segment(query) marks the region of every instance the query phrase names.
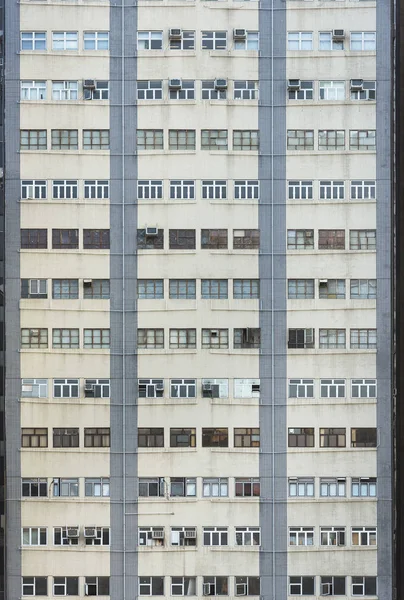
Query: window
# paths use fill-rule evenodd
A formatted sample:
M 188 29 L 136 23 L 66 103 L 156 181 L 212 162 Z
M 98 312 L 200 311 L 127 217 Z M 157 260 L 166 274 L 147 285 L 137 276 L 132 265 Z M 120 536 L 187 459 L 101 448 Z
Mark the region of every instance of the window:
M 228 546 L 228 527 L 203 527 L 203 546 Z
M 351 447 L 362 448 L 373 448 L 377 447 L 377 428 L 351 428 Z
M 52 329 L 52 348 L 75 349 L 79 348 L 79 329 Z
M 93 448 L 98 447 L 104 447 L 102 448 L 110 447 L 110 428 L 84 428 L 84 447 L 91 447 Z
M 53 595 L 58 596 L 78 596 L 78 577 L 53 577 Z
M 260 497 L 260 482 L 259 478 L 235 478 L 235 497 Z
M 349 135 L 350 135 L 349 146 L 349 150 L 354 150 L 369 151 L 376 150 L 376 130 L 350 130 Z
M 142 81 L 137 81 L 137 100 L 161 100 L 163 91 L 162 86 L 162 80 L 146 80 Z
M 201 279 L 201 293 L 202 299 L 228 299 L 228 279 Z
M 78 478 L 53 478 L 53 497 L 79 497 L 79 482 Z
M 320 576 L 320 592 L 322 596 L 346 596 L 346 586 L 345 584 L 346 580 L 345 576 Z
M 346 394 L 345 379 L 320 379 L 320 398 L 345 398 Z
M 202 447 L 228 447 L 228 428 L 202 428 Z
M 137 50 L 162 50 L 163 31 L 137 31 Z
M 170 447 L 196 447 L 196 428 L 170 428 Z
M 109 50 L 109 32 L 95 31 L 84 31 L 84 50 Z
M 345 81 L 323 81 L 325 80 L 319 82 L 319 96 L 320 100 L 338 101 L 345 99 Z
M 240 576 L 235 576 L 235 587 L 236 595 L 242 595 L 240 596 L 249 595 L 260 595 L 260 577 L 244 576 L 246 577 Z
M 352 576 L 352 596 L 365 596 L 369 595 L 374 596 L 377 594 L 377 577 L 373 576 Z
M 66 80 L 62 81 L 52 81 L 52 100 L 58 101 L 73 100 L 78 100 L 78 81 L 70 80 Z
M 234 379 L 234 398 L 260 398 L 260 379 Z
M 314 546 L 314 527 L 289 527 L 289 546 Z
M 86 576 L 85 579 L 85 596 L 109 596 L 109 577 L 105 576 L 100 576 L 90 577 Z
M 196 497 L 196 478 L 180 478 L 170 477 L 170 495 L 173 497 Z
M 139 379 L 138 384 L 138 393 L 140 398 L 146 398 L 163 397 L 164 393 L 164 379 Z
M 291 51 L 313 50 L 313 33 L 308 31 L 300 31 L 296 32 L 288 32 L 287 37 L 287 49 Z
M 323 280 L 320 279 L 319 286 L 319 299 L 345 299 L 345 280 L 343 279 L 337 280 L 333 279 Z
M 196 398 L 196 379 L 170 379 L 170 398 Z
M 110 249 L 110 229 L 83 229 L 83 249 Z
M 31 349 L 48 348 L 48 330 L 44 328 L 21 328 L 21 349 Z
M 52 185 L 52 199 L 78 199 L 78 184 L 77 180 L 53 180 Z
M 293 250 L 314 249 L 314 230 L 291 230 L 289 229 L 287 233 L 287 246 L 289 250 Z
M 195 80 L 186 80 L 182 79 L 180 88 L 173 88 L 169 87 L 169 100 L 194 100 L 195 96 Z
M 151 547 L 162 546 L 164 545 L 164 527 L 138 527 L 138 545 Z
M 352 497 L 377 497 L 377 478 L 361 477 L 359 478 L 352 478 L 351 487 L 351 493 Z
M 110 299 L 110 279 L 97 279 L 89 280 L 85 279 L 83 282 L 83 299 Z
M 79 379 L 53 379 L 53 398 L 79 398 Z
M 47 199 L 47 184 L 46 180 L 21 180 L 21 199 Z
M 216 80 L 202 80 L 202 100 L 225 100 L 227 97 L 227 88 L 219 88 L 216 84 Z
M 350 284 L 350 295 L 351 299 L 376 299 L 377 293 L 377 279 L 351 279 Z
M 319 190 L 319 198 L 322 200 L 345 200 L 345 186 L 344 181 L 320 181 Z
M 137 193 L 138 199 L 162 199 L 163 195 L 163 184 L 162 180 L 138 180 Z
M 201 130 L 201 150 L 228 150 L 228 130 L 221 130 L 213 129 L 211 130 Z
M 142 349 L 159 349 L 164 348 L 164 329 L 138 329 L 137 336 L 137 342 L 138 348 Z
M 52 229 L 52 249 L 79 249 L 78 229 Z
M 225 50 L 227 46 L 227 31 L 202 31 L 202 49 L 213 50 Z
M 108 150 L 110 146 L 110 133 L 108 129 L 102 130 L 83 130 L 83 149 L 86 150 L 92 149 L 93 150 Z
M 350 345 L 351 349 L 377 349 L 377 329 L 350 329 Z
M 314 340 L 314 328 L 302 329 L 293 329 L 289 328 L 288 331 L 288 349 L 303 349 L 314 348 L 315 341 Z
M 235 328 L 234 331 L 233 347 L 236 349 L 239 348 L 247 349 L 248 348 L 260 348 L 261 340 L 261 333 L 260 328 Z
M 289 595 L 315 595 L 315 576 L 289 576 Z
M 86 379 L 85 381 L 84 394 L 86 398 L 110 398 L 110 379 Z
M 260 546 L 260 527 L 235 527 L 235 542 L 237 546 Z
M 52 150 L 78 150 L 78 130 L 70 130 L 66 129 L 58 130 L 55 129 L 51 131 L 51 146 Z
M 233 150 L 256 151 L 259 149 L 259 130 L 234 130 L 233 133 Z
M 295 200 L 313 200 L 313 181 L 307 180 L 289 180 L 288 183 L 288 198 Z
M 319 229 L 318 234 L 319 245 L 319 249 L 326 249 L 324 250 L 333 249 L 345 249 L 345 230 L 333 230 Z
M 288 100 L 312 100 L 314 95 L 314 89 L 312 80 L 299 80 L 299 85 L 297 89 L 293 88 L 294 89 L 288 88 Z
M 137 150 L 158 150 L 163 149 L 163 129 L 137 129 Z
M 228 249 L 228 233 L 227 229 L 201 229 L 201 249 Z
M 20 150 L 47 150 L 47 130 L 20 130 Z
M 52 282 L 52 299 L 78 299 L 79 295 L 78 290 L 78 279 L 73 279 L 55 280 L 55 278 Z
M 234 428 L 234 447 L 252 447 L 256 448 L 260 447 L 260 428 Z
M 203 595 L 214 596 L 220 596 L 222 595 L 227 596 L 229 593 L 228 577 L 222 576 L 203 576 Z
M 96 478 L 85 478 L 85 497 L 110 497 L 110 478 L 98 477 Z
M 323 349 L 329 349 L 346 348 L 346 331 L 343 329 L 319 329 L 319 347 Z
M 259 31 L 247 31 L 244 39 L 234 39 L 234 49 L 237 50 L 255 50 L 255 51 L 259 50 Z
M 154 279 L 141 279 L 137 281 L 137 293 L 139 299 L 160 299 L 164 298 L 164 292 L 163 285 L 164 281 L 161 279 L 152 280 Z
M 354 101 L 361 101 L 363 100 L 368 101 L 372 101 L 376 100 L 376 81 L 362 81 L 361 86 L 358 86 L 362 89 L 352 89 L 352 83 L 351 86 L 350 99 Z
M 325 546 L 345 546 L 345 540 L 346 532 L 345 534 L 346 528 L 344 527 L 320 527 L 320 545 Z
M 314 299 L 314 279 L 288 279 L 288 299 Z
M 192 349 L 196 348 L 196 329 L 170 329 L 169 334 L 169 347 L 172 349 L 181 349 L 185 348 Z
M 203 491 L 203 497 L 228 497 L 228 478 L 203 478 L 203 485 L 202 483 Z
M 225 349 L 229 347 L 229 340 L 228 329 L 202 329 L 202 349 Z
M 163 497 L 165 493 L 165 482 L 164 478 L 160 477 L 154 478 L 144 478 L 140 477 L 139 480 L 139 497 Z
M 196 299 L 196 279 L 169 279 L 169 299 Z
M 64 448 L 79 447 L 79 428 L 53 428 L 53 448 Z
M 345 130 L 319 130 L 318 135 L 318 150 L 345 150 Z
M 376 50 L 376 32 L 365 32 L 351 32 L 350 37 L 350 49 L 354 51 L 372 51 Z
M 169 229 L 169 248 L 172 249 L 184 250 L 187 249 L 196 249 L 196 238 L 194 229 Z
M 289 478 L 288 483 L 288 493 L 289 497 L 314 497 L 314 478 Z
M 104 80 L 104 81 L 100 80 L 95 82 L 95 87 L 91 89 L 87 88 L 84 91 L 84 100 L 109 100 L 109 82 Z
M 260 182 L 257 180 L 236 180 L 234 183 L 234 199 L 250 199 L 259 200 Z
M 139 595 L 148 596 L 164 596 L 164 577 L 156 576 L 139 576 Z
M 228 379 L 210 378 L 202 378 L 202 398 L 228 398 L 229 394 Z
M 52 33 L 52 50 L 78 50 L 78 32 L 61 31 L 57 31 Z
M 85 545 L 102 546 L 110 546 L 110 527 L 96 527 L 96 533 L 95 537 L 91 538 L 85 538 Z
M 314 398 L 314 379 L 289 379 L 289 387 L 288 398 Z
M 351 394 L 352 398 L 377 398 L 377 386 L 376 379 L 352 379 L 351 384 Z
M 320 497 L 345 497 L 346 493 L 346 478 L 320 478 Z M 320 434 L 320 442 L 321 440 L 321 432 Z
M 43 448 L 48 447 L 48 428 L 21 428 L 21 448 Z
M 287 130 L 287 149 L 290 150 L 300 151 L 301 150 L 314 150 L 314 130 Z
M 22 577 L 22 596 L 47 596 L 48 594 L 47 577 Z
M 138 249 L 143 249 L 147 250 L 154 249 L 162 250 L 164 247 L 164 229 L 157 229 L 157 235 L 151 234 L 145 229 L 137 229 L 137 245 Z
M 260 296 L 260 279 L 234 279 L 233 282 L 233 298 L 238 299 L 258 299 Z
M 180 35 L 175 37 L 169 36 L 169 46 L 170 50 L 195 50 L 195 31 L 190 31 L 180 30 Z
M 334 37 L 333 32 L 319 32 L 319 51 L 341 50 L 345 49 L 344 48 L 344 39 L 338 39 Z
M 196 141 L 195 130 L 179 130 L 169 129 L 169 150 L 196 150 Z
M 21 384 L 21 397 L 23 398 L 27 397 L 34 398 L 48 398 L 48 379 L 22 379 Z
M 21 100 L 29 100 L 31 101 L 46 100 L 46 81 L 42 80 L 41 81 L 37 80 L 22 80 L 21 83 Z
M 21 50 L 46 50 L 46 32 L 40 32 L 35 31 L 31 32 L 21 32 Z
M 352 546 L 377 546 L 377 534 L 376 527 L 352 527 Z
M 171 577 L 171 595 L 188 596 L 196 596 L 196 577 L 185 577 L 179 576 L 181 577 Z
M 350 230 L 349 234 L 350 236 L 350 250 L 376 250 L 376 230 Z
M 21 298 L 43 299 L 47 298 L 47 279 L 21 279 Z
M 170 199 L 195 199 L 195 181 L 191 180 L 170 180 Z
M 288 447 L 314 447 L 314 428 L 288 428 Z
M 46 478 L 22 478 L 22 497 L 48 497 L 48 486 Z
M 47 527 L 24 527 L 22 530 L 22 546 L 40 546 L 47 545 Z
M 375 180 L 352 180 L 350 188 L 351 192 L 351 200 L 376 200 L 376 184 Z
M 255 249 L 259 249 L 260 245 L 260 229 L 243 229 L 245 230 L 237 229 L 233 229 L 233 249 L 249 249 L 247 250 Z
M 202 180 L 202 199 L 227 199 L 227 182 L 224 180 Z
M 259 82 L 252 80 L 235 80 L 234 83 L 234 92 L 233 98 L 236 100 L 258 100 L 259 96 Z

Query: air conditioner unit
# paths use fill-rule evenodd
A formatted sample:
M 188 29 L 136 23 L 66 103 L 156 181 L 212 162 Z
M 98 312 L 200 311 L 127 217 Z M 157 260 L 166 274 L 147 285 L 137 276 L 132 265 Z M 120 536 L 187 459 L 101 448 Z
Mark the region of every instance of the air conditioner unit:
M 205 392 L 211 392 L 212 390 L 212 385 L 209 383 L 203 383 L 202 386 L 202 391 Z
M 350 83 L 350 87 L 351 91 L 362 91 L 363 89 L 363 79 L 351 79 Z
M 196 530 L 185 530 L 184 533 L 184 538 L 187 539 L 195 539 L 196 537 Z
M 22 385 L 22 392 L 28 393 L 26 392 L 32 392 L 33 390 L 33 385 Z
M 211 329 L 213 330 L 210 330 L 210 336 L 213 337 L 218 337 L 219 333 L 219 331 L 215 329 Z
M 67 537 L 70 538 L 78 538 L 80 529 L 79 526 L 72 526 L 66 528 L 67 532 Z
M 334 29 L 332 32 L 332 36 L 334 40 L 341 40 L 345 38 L 345 31 L 342 29 Z
M 145 231 L 145 235 L 149 237 L 153 237 L 158 235 L 158 228 L 156 227 L 146 227 Z
M 84 537 L 87 538 L 95 538 L 96 536 L 97 530 L 95 526 L 88 526 L 84 527 Z
M 89 79 L 85 79 L 83 83 L 83 88 L 88 89 L 95 89 L 95 80 Z
M 83 279 L 83 285 L 86 287 L 91 287 L 92 285 L 92 279 Z
M 164 539 L 164 531 L 163 529 L 159 530 L 154 530 L 153 528 L 151 535 L 152 539 Z
M 236 40 L 242 40 L 246 39 L 247 35 L 247 33 L 246 29 L 234 29 L 233 32 L 233 38 Z
M 301 87 L 301 83 L 300 79 L 288 79 L 288 90 L 293 91 L 299 91 Z
M 164 391 L 164 384 L 156 384 L 155 386 L 155 390 L 158 391 Z
M 86 380 L 84 388 L 84 391 L 85 397 L 95 397 L 95 393 L 94 395 L 95 389 L 95 385 L 87 382 L 87 380 Z
M 323 285 L 328 283 L 328 279 L 320 279 L 319 281 L 320 285 L 324 284 Z
M 38 337 L 39 335 L 39 329 L 31 329 L 30 331 L 30 335 L 33 337 Z
M 178 28 L 170 28 L 169 31 L 169 38 L 172 39 L 181 39 L 182 35 L 182 29 Z
M 236 584 L 236 596 L 243 596 L 247 595 L 247 584 L 245 583 L 241 584 Z
M 168 83 L 170 91 L 171 90 L 180 90 L 182 86 L 182 83 L 181 79 L 169 79 L 169 83 Z
M 228 86 L 227 81 L 227 79 L 216 79 L 214 85 L 216 90 L 226 90 Z

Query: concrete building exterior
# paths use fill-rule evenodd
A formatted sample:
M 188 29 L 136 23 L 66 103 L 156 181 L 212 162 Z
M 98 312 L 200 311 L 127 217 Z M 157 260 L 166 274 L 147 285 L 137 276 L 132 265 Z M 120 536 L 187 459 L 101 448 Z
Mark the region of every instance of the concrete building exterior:
M 13 600 L 28 596 L 98 596 L 124 600 L 148 596 L 252 596 L 266 600 L 334 596 L 393 599 L 391 237 L 392 5 L 385 0 L 46 0 L 7 0 L 4 7 L 4 106 L 5 292 L 5 530 L 6 552 L 4 599 Z

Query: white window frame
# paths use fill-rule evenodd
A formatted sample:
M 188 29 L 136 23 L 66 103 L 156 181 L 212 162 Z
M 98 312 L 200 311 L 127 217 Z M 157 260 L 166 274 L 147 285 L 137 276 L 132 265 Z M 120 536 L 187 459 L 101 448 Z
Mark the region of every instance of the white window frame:
M 110 497 L 110 477 L 85 477 L 84 482 L 84 491 L 85 497 L 98 498 Z M 91 485 L 91 494 L 87 494 L 87 488 Z
M 196 35 L 194 30 L 181 30 L 181 35 L 180 39 L 176 38 L 177 39 L 169 39 L 169 49 L 174 51 L 178 50 L 187 51 L 195 51 L 195 47 Z
M 184 398 L 196 398 L 196 379 L 186 378 L 181 379 L 181 378 L 176 379 L 172 378 L 174 379 L 170 379 L 170 397 L 179 399 Z
M 227 89 L 217 89 L 215 85 L 215 80 L 214 79 L 210 80 L 202 80 L 201 85 L 201 100 L 226 100 L 227 96 Z
M 229 483 L 228 478 L 216 477 L 203 478 L 202 485 L 203 497 L 212 497 L 217 498 L 224 497 L 228 497 Z
M 314 98 L 314 80 L 300 80 L 300 84 L 298 89 L 288 89 L 288 100 L 298 100 L 296 101 L 313 100 Z
M 170 589 L 172 596 L 196 596 L 196 577 L 182 576 L 171 576 Z M 181 593 L 177 593 L 176 588 L 181 588 Z M 182 581 L 173 582 L 174 579 Z
M 350 90 L 350 101 L 376 101 L 376 80 L 364 80 L 362 84 L 362 90 Z
M 137 185 L 137 195 L 138 199 L 143 200 L 159 200 L 163 198 L 163 180 L 138 180 Z
M 288 200 L 313 200 L 313 180 L 288 180 Z
M 21 398 L 48 398 L 48 379 L 28 378 L 23 378 L 21 381 Z M 23 387 L 31 387 L 32 389 L 31 393 L 28 393 L 29 389 L 24 391 Z
M 228 540 L 229 536 L 228 527 L 212 526 L 208 527 L 206 525 L 203 529 L 203 546 L 228 546 Z M 214 545 L 213 541 L 216 537 L 219 543 L 215 544 Z M 205 540 L 205 536 L 208 537 L 208 544 Z
M 227 180 L 202 180 L 201 197 L 205 200 L 227 200 Z
M 52 51 L 74 51 L 78 50 L 78 31 L 52 31 Z
M 288 498 L 296 498 L 305 497 L 314 498 L 315 490 L 314 477 L 288 477 Z
M 319 31 L 319 40 L 318 45 L 319 51 L 339 51 L 344 50 L 344 39 L 334 39 L 332 31 Z
M 314 398 L 314 379 L 289 379 L 288 386 L 288 398 Z M 292 391 L 294 387 L 297 391 Z
M 304 527 L 290 526 L 288 533 L 288 545 L 292 547 L 307 546 L 314 546 L 314 527 Z
M 140 548 L 145 547 L 151 547 L 160 546 L 164 545 L 164 538 L 165 530 L 163 526 L 138 526 L 138 545 Z M 160 532 L 163 531 L 163 538 L 154 538 L 153 535 L 154 532 Z
M 234 40 L 234 50 L 246 50 L 259 51 L 259 31 L 247 31 L 245 39 L 241 40 Z
M 78 180 L 52 180 L 52 199 L 65 199 L 74 200 L 78 199 Z
M 306 51 L 313 50 L 313 32 L 309 31 L 289 31 L 287 34 L 287 51 Z M 292 45 L 298 47 L 291 47 Z
M 319 492 L 320 497 L 332 497 L 330 498 L 339 497 L 346 497 L 346 478 L 325 478 L 321 477 L 319 485 Z
M 96 527 L 96 537 L 94 538 L 86 538 L 85 541 L 86 546 L 110 546 L 110 527 Z M 108 543 L 104 543 L 104 534 L 108 532 Z
M 195 80 L 189 80 L 181 79 L 181 87 L 178 89 L 169 89 L 169 100 L 175 100 L 179 101 L 186 100 L 195 100 Z
M 377 529 L 376 525 L 371 527 L 351 527 L 351 542 L 352 546 L 356 547 L 361 546 L 366 546 L 377 547 Z M 357 534 L 358 543 L 354 543 L 354 534 Z M 374 543 L 370 543 L 372 536 L 374 539 Z M 364 539 L 365 543 L 361 543 Z
M 141 398 L 160 398 L 164 396 L 164 379 L 160 378 L 152 379 L 145 379 L 141 378 L 143 379 L 138 379 L 138 396 Z M 144 395 L 140 393 L 140 387 L 144 388 Z M 158 390 L 155 388 L 163 386 L 163 390 Z
M 219 398 L 228 398 L 229 396 L 229 380 L 224 378 L 204 378 L 201 380 L 202 386 L 208 384 L 218 386 L 219 390 Z
M 355 31 L 351 31 L 350 36 L 350 51 L 376 51 L 376 32 L 372 31 L 361 31 L 357 32 Z
M 47 180 L 21 180 L 21 199 L 47 199 Z
M 337 80 L 319 80 L 319 100 L 328 101 L 332 101 L 336 102 L 345 100 L 345 81 Z
M 148 51 L 155 50 L 159 51 L 163 49 L 163 31 L 147 31 L 143 30 L 137 32 L 137 49 L 141 51 Z M 157 42 L 159 42 L 159 47 L 153 48 L 151 46 Z
M 20 97 L 21 101 L 37 101 L 46 100 L 47 94 L 47 84 L 46 80 L 21 80 L 21 92 Z
M 22 527 L 21 532 L 21 542 L 22 546 L 47 546 L 47 527 Z M 41 535 L 45 534 L 45 542 L 41 544 Z M 33 537 L 36 537 L 36 543 L 33 539 Z M 28 538 L 26 543 L 24 539 Z
M 21 31 L 21 51 L 32 51 L 41 50 L 43 51 L 47 49 L 47 36 L 45 31 Z M 29 48 L 24 48 L 23 46 L 28 44 L 32 47 Z M 40 45 L 42 47 L 36 47 Z
M 53 398 L 79 398 L 80 394 L 80 380 L 77 378 L 69 378 L 61 379 L 53 379 Z M 60 394 L 56 395 L 57 388 L 61 387 L 60 388 Z M 77 388 L 77 392 L 75 393 L 76 388 Z
M 109 199 L 109 180 L 84 180 L 84 199 Z
M 234 398 L 259 398 L 260 396 L 260 389 L 260 379 L 256 378 L 252 378 L 242 379 L 234 378 Z
M 163 80 L 137 80 L 137 101 L 163 100 Z M 140 82 L 144 87 L 138 87 Z
M 376 180 L 351 180 L 350 185 L 350 196 L 351 200 L 376 200 Z
M 320 379 L 320 398 L 346 398 L 346 379 Z
M 217 51 L 226 50 L 227 48 L 227 31 L 223 30 L 202 30 L 201 33 L 201 50 Z M 211 42 L 212 48 L 208 48 L 204 47 L 204 41 Z
M 55 526 L 53 529 L 53 545 L 55 546 L 59 546 L 78 545 L 78 538 L 69 538 L 67 534 L 67 527 L 65 526 Z M 55 542 L 56 534 L 60 535 L 60 544 Z
M 351 398 L 377 398 L 377 379 L 351 379 Z
M 103 50 L 104 52 L 109 50 L 109 31 L 83 31 L 83 49 L 86 51 L 90 50 L 97 51 Z
M 257 546 L 257 547 L 261 545 L 261 527 L 251 526 L 239 527 L 235 526 L 235 545 L 238 546 Z M 241 541 L 241 543 L 238 542 Z
M 352 576 L 352 596 L 363 596 L 367 595 L 366 590 L 366 582 L 367 576 Z M 377 577 L 373 576 L 371 576 L 372 579 L 376 579 L 376 594 L 377 592 Z M 355 579 L 362 579 L 362 582 L 354 582 Z M 356 593 L 358 591 L 361 593 Z
M 309 576 L 298 576 L 294 575 L 296 576 L 289 576 L 289 583 L 288 587 L 289 595 L 295 596 L 298 595 L 302 596 L 302 595 L 306 596 L 306 593 L 303 592 L 304 583 L 303 579 L 309 579 L 314 580 L 314 591 L 315 589 L 315 577 Z M 299 591 L 300 592 L 292 591 L 292 587 L 296 587 L 294 586 L 299 586 Z M 299 577 L 300 581 L 301 582 L 291 582 L 291 579 L 298 579 Z
M 174 200 L 178 199 L 183 200 L 195 200 L 196 197 L 195 192 L 195 180 L 170 180 L 169 187 L 169 196 L 170 200 Z
M 95 83 L 95 87 L 91 89 L 84 90 L 84 100 L 96 100 L 103 101 L 109 99 L 109 80 L 96 80 Z
M 233 100 L 259 100 L 259 81 L 255 80 L 235 80 L 233 83 Z
M 355 478 L 353 477 L 351 481 L 351 498 L 359 498 L 366 497 L 377 498 L 377 477 L 359 477 Z
M 78 81 L 74 80 L 53 80 L 52 83 L 52 100 L 59 101 L 67 101 L 78 100 Z
M 319 180 L 319 200 L 332 200 L 334 201 L 339 200 L 345 200 L 345 182 L 342 180 Z
M 342 547 L 346 546 L 346 527 L 342 526 L 328 527 L 320 526 L 320 546 L 331 546 Z M 323 544 L 323 534 L 327 542 L 326 544 Z M 332 543 L 334 538 L 336 543 Z M 343 543 L 340 542 L 343 541 Z
M 239 200 L 259 200 L 260 194 L 260 180 L 234 180 L 234 199 Z

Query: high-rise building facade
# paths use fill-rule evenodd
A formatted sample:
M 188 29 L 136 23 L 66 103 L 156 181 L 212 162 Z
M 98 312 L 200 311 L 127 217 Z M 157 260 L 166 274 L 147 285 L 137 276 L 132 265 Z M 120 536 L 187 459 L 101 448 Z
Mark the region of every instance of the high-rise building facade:
M 120 600 L 149 596 L 252 596 L 266 600 L 334 596 L 392 599 L 392 443 L 391 216 L 392 6 L 385 0 L 110 0 L 6 0 L 4 29 L 6 374 L 5 383 L 6 461 L 6 546 L 5 599 L 14 600 L 27 596 L 100 596 Z

